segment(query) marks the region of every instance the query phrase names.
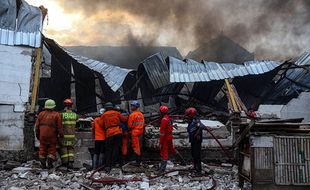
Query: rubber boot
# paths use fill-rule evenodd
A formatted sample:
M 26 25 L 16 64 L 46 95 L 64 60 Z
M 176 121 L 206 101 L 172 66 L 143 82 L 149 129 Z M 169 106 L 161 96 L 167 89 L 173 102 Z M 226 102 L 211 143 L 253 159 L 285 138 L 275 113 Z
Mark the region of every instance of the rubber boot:
M 48 169 L 52 169 L 54 167 L 53 164 L 54 160 L 52 158 L 48 158 L 47 161 L 47 167 Z
M 131 164 L 134 166 L 139 167 L 141 164 L 141 156 L 136 154 L 135 155 L 135 162 Z
M 44 169 L 46 169 L 47 168 L 46 163 L 46 159 L 40 159 L 41 168 Z
M 68 169 L 73 169 L 73 163 L 75 162 L 69 161 L 68 165 Z
M 167 161 L 161 161 L 160 166 L 158 172 L 158 174 L 161 174 L 165 172 L 167 164 Z
M 194 176 L 198 177 L 202 176 L 202 171 L 201 162 L 198 162 L 194 165 L 197 165 L 195 167 Z
M 92 165 L 93 170 L 95 170 L 98 166 L 98 161 L 99 155 L 98 154 L 94 154 L 93 156 Z
M 96 167 L 99 167 L 103 166 L 104 162 L 104 155 L 102 152 L 99 156 L 98 166 Z

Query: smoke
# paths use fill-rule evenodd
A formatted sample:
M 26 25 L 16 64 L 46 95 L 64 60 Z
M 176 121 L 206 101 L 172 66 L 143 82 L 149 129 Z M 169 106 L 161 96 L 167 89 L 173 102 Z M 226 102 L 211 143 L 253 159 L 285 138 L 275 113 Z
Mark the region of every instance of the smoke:
M 309 37 L 310 39 L 310 27 L 309 23 L 310 15 L 310 1 L 306 0 L 210 0 L 156 0 L 94 0 L 90 1 L 80 0 L 57 0 L 60 5 L 69 13 L 81 13 L 85 18 L 79 24 L 76 36 L 76 42 L 81 42 L 81 34 L 87 43 L 94 45 L 111 44 L 125 44 L 135 46 L 141 46 L 162 45 L 175 46 L 184 54 L 191 50 L 195 49 L 222 32 L 229 37 L 249 50 L 255 53 L 255 56 L 260 59 L 284 59 L 296 56 L 300 54 L 304 51 L 310 50 Z M 72 38 L 71 44 L 78 45 L 74 43 L 75 38 Z

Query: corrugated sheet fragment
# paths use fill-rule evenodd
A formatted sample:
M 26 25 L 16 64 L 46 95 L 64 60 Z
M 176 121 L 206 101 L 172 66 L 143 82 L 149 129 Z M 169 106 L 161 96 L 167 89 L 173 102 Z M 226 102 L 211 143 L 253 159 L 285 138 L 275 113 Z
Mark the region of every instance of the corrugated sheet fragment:
M 140 67 L 143 66 L 145 71 L 147 74 L 155 90 L 156 89 L 165 86 L 169 84 L 169 72 L 168 67 L 164 59 L 160 53 L 157 53 L 153 55 L 144 60 L 140 66 Z
M 42 27 L 42 14 L 39 8 L 30 5 L 25 1 L 23 0 L 16 19 L 16 1 L 2 0 L 0 3 L 0 44 L 7 45 L 25 45 L 33 47 L 40 47 L 42 37 L 41 33 Z
M 79 63 L 84 65 L 91 69 L 92 70 L 97 72 L 103 75 L 104 79 L 114 92 L 118 90 L 122 85 L 126 77 L 131 70 L 129 69 L 121 68 L 117 66 L 110 65 L 99 61 L 87 58 L 87 57 L 76 55 L 62 47 L 61 47 L 65 52 Z
M 280 62 L 274 61 L 250 61 L 246 62 L 242 65 L 230 63 L 223 63 L 219 64 L 219 63 L 203 61 L 203 64 L 190 59 L 187 59 L 185 62 L 181 60 L 171 57 L 169 57 L 170 78 L 170 82 L 206 82 L 214 80 L 219 80 L 241 76 L 262 74 L 270 71 L 274 69 L 281 64 Z

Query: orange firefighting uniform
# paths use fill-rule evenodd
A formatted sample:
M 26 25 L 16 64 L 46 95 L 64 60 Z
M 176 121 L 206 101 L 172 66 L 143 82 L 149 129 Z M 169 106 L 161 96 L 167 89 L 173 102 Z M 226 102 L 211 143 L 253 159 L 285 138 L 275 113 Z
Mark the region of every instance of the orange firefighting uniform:
M 167 161 L 168 159 L 168 154 L 169 152 L 173 154 L 177 153 L 176 152 L 175 148 L 174 148 L 172 140 L 173 140 L 173 134 L 172 136 L 173 127 L 171 118 L 166 114 L 161 120 L 160 127 L 160 154 L 163 161 Z
M 127 118 L 125 116 L 121 115 L 121 113 L 117 111 L 113 110 L 109 110 L 102 114 L 101 118 L 102 122 L 102 125 L 105 131 L 106 137 L 107 138 L 118 134 L 122 134 L 122 130 L 120 126 L 121 124 L 121 122 L 126 122 L 127 120 Z
M 141 154 L 139 142 L 139 137 L 143 134 L 144 130 L 144 116 L 140 111 L 136 110 L 134 112 L 129 115 L 128 122 L 128 126 L 129 130 L 131 130 L 132 143 L 132 147 L 134 151 L 134 153 L 140 156 Z
M 119 162 L 121 164 L 122 161 L 121 156 L 122 152 L 121 148 L 122 142 L 122 130 L 120 126 L 122 122 L 126 122 L 128 117 L 124 117 L 120 112 L 113 110 L 109 110 L 105 112 L 104 112 L 101 117 L 102 123 L 103 124 L 101 124 L 105 131 L 106 139 L 106 165 L 107 167 L 111 167 L 115 162 Z
M 45 110 L 40 113 L 36 121 L 35 127 L 35 131 L 37 139 L 40 140 L 39 155 L 40 160 L 46 160 L 47 157 L 53 160 L 57 159 L 56 158 L 56 147 L 58 140 L 59 139 L 57 138 L 62 139 L 64 135 L 62 124 L 61 116 L 58 112 L 50 110 Z
M 93 138 L 96 140 L 104 140 L 106 139 L 105 132 L 104 128 L 102 128 L 102 124 L 101 124 L 102 122 L 100 117 L 96 117 L 98 118 L 95 118 L 93 123 L 92 126 L 92 130 Z

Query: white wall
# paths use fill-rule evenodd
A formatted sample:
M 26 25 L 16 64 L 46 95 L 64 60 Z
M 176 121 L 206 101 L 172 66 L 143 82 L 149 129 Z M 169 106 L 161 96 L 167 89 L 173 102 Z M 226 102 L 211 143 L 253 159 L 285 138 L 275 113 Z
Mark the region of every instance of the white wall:
M 0 45 L 0 114 L 0 150 L 22 150 L 24 137 L 23 133 L 24 123 L 24 117 L 25 105 L 29 100 L 29 94 L 31 74 L 32 64 L 31 60 L 33 48 L 23 47 L 19 47 Z
M 32 48 L 23 47 L 19 47 L 0 45 L 0 100 L 0 104 L 15 104 L 14 111 L 25 111 L 21 107 L 24 103 L 28 102 L 31 73 L 31 68 L 32 64 L 31 60 L 32 54 Z
M 281 113 L 281 117 L 285 119 L 294 118 L 304 118 L 303 122 L 310 122 L 310 92 L 302 92 L 298 97 L 293 99 L 286 105 L 282 108 Z

